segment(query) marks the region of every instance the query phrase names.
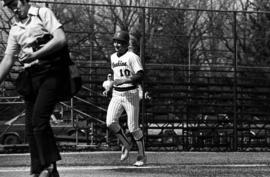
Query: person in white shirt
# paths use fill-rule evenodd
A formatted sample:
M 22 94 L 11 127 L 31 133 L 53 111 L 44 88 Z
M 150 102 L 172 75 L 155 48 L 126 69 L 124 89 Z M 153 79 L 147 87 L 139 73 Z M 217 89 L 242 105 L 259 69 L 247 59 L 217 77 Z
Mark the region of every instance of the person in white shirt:
M 107 76 L 107 80 L 104 81 L 102 85 L 102 86 L 105 90 L 104 89 L 103 95 L 107 96 L 107 94 L 110 90 L 112 87 L 113 83 L 112 74 L 109 73 Z
M 56 167 L 56 162 L 61 159 L 56 143 L 50 123 L 50 117 L 53 112 L 54 108 L 58 101 L 58 95 L 65 90 L 64 86 L 67 81 L 68 67 L 63 60 L 56 61 L 57 56 L 56 53 L 61 53 L 61 51 L 67 44 L 65 34 L 62 28 L 62 24 L 57 20 L 54 14 L 50 9 L 45 7 L 40 8 L 29 5 L 29 0 L 4 0 L 4 4 L 14 15 L 15 21 L 10 30 L 4 57 L 0 65 L 0 84 L 5 78 L 14 63 L 18 58 L 21 63 L 28 65 L 23 72 L 28 73 L 26 86 L 28 87 L 25 93 L 20 92 L 24 98 L 25 102 L 26 120 L 26 133 L 29 145 L 31 162 L 30 175 L 33 177 L 49 177 L 47 176 L 60 177 Z M 33 42 L 40 40 L 47 40 L 42 47 L 34 50 Z M 38 62 L 43 60 L 46 65 Z M 32 62 L 36 63 L 30 66 Z M 50 39 L 45 38 L 46 35 Z

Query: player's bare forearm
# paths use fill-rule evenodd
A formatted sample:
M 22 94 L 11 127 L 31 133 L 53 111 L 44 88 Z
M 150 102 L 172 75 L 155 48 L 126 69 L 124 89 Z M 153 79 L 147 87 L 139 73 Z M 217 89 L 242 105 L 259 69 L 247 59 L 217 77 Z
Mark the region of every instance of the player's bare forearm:
M 112 86 L 110 89 L 105 89 L 107 90 L 103 91 L 102 95 L 103 93 L 103 96 L 107 97 L 108 95 L 108 94 L 112 88 Z
M 115 79 L 113 83 L 113 85 L 117 86 L 127 83 L 132 83 L 131 79 Z
M 145 73 L 141 70 L 139 71 L 133 76 L 129 78 L 119 79 L 115 79 L 114 81 L 114 85 L 116 86 L 121 85 L 127 83 L 131 83 L 135 85 L 139 83 L 143 80 L 144 74 Z
M 145 71 L 141 70 L 139 71 L 134 75 L 130 78 L 132 83 L 135 85 L 136 85 L 142 82 L 142 81 L 144 77 L 144 72 Z
M 5 77 L 8 73 L 10 69 L 13 65 L 14 61 L 14 59 L 12 55 L 5 55 L 1 63 L 0 64 L 0 83 L 2 83 L 5 78 Z

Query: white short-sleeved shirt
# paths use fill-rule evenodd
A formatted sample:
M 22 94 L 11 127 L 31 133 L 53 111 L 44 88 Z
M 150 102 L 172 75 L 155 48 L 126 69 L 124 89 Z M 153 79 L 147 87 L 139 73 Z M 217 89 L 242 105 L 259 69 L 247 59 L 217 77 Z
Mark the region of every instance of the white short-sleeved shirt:
M 30 43 L 31 43 L 37 39 L 39 37 L 49 33 L 51 34 L 57 29 L 61 27 L 62 25 L 56 18 L 53 12 L 48 8 L 44 7 L 40 8 L 32 6 L 29 8 L 28 15 L 28 19 L 23 23 L 15 19 L 15 23 L 13 24 L 9 33 L 8 41 L 7 46 L 5 53 L 5 54 L 18 55 L 20 51 L 23 52 L 28 50 L 30 49 L 25 46 Z
M 109 90 L 111 87 L 113 83 L 113 80 L 107 80 L 103 82 L 102 86 L 104 89 Z
M 117 53 L 112 54 L 111 57 L 111 67 L 113 71 L 114 75 L 114 80 L 119 79 L 131 78 L 133 76 L 139 71 L 144 69 L 143 68 L 141 62 L 140 57 L 134 53 L 130 51 L 128 51 L 123 55 L 119 57 L 118 58 Z M 133 84 L 131 83 L 128 83 L 117 86 L 123 88 L 133 86 Z

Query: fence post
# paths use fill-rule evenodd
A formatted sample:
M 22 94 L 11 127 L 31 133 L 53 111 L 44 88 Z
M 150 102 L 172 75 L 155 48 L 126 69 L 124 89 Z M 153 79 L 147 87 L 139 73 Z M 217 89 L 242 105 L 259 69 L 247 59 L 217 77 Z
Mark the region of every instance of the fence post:
M 92 83 L 92 74 L 93 58 L 94 48 L 94 44 L 93 40 L 94 42 L 95 25 L 94 20 L 95 22 L 95 5 L 92 5 L 92 6 L 88 8 L 90 16 L 88 17 L 89 23 L 89 28 L 90 30 L 88 34 L 89 46 L 89 87 L 91 90 L 93 86 Z M 89 96 L 92 96 L 92 92 L 89 92 Z M 95 4 L 95 1 L 94 2 Z
M 140 24 L 141 30 L 140 28 L 141 33 L 140 42 L 140 56 L 144 70 L 145 68 L 145 18 L 145 7 L 142 7 L 142 16 L 140 18 Z M 145 114 L 145 102 L 144 97 L 145 93 L 144 82 L 142 83 L 143 93 L 143 99 L 141 101 L 142 122 L 144 135 L 145 135 L 145 141 L 147 141 L 147 126 L 147 122 Z
M 233 140 L 234 138 L 233 145 L 233 150 L 236 151 L 237 151 L 238 146 L 237 125 L 238 124 L 237 117 L 238 113 L 237 115 L 237 31 L 236 27 L 237 19 L 236 17 L 237 13 L 238 12 L 234 11 L 233 16 L 234 20 L 233 27 L 233 31 L 234 49 L 234 57 L 233 61 L 234 73 L 233 92 L 234 96 L 233 113 Z

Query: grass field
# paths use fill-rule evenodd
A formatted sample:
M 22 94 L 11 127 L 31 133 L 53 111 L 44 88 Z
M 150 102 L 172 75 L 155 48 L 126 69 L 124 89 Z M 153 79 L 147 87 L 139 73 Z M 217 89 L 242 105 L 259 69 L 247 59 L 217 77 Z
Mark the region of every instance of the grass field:
M 140 168 L 131 166 L 136 157 L 136 152 L 131 153 L 129 161 L 125 162 L 119 162 L 119 152 L 112 151 L 114 152 L 93 152 L 71 153 L 62 153 L 62 160 L 58 162 L 59 170 L 62 177 L 130 177 L 142 177 L 164 177 L 170 176 L 187 177 L 270 177 L 270 168 L 269 164 L 270 160 L 270 152 L 147 152 L 148 160 L 148 165 Z M 27 176 L 29 172 L 29 154 L 0 154 L 0 177 L 6 177 L 10 176 L 17 177 Z

